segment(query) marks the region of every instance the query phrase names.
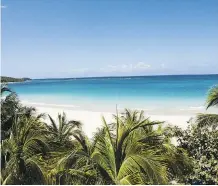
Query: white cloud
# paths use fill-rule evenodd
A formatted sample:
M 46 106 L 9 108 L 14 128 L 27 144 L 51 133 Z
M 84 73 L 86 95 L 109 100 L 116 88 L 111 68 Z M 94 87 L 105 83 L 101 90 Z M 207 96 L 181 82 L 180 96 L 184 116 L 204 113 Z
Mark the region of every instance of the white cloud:
M 147 69 L 151 67 L 149 64 L 146 64 L 142 62 L 138 62 L 134 67 L 136 69 Z
M 2 10 L 3 8 L 7 8 L 7 6 L 3 5 L 1 5 Z
M 100 67 L 100 71 L 105 72 L 125 72 L 138 71 L 145 70 L 151 67 L 151 65 L 143 63 L 144 62 L 138 62 L 138 63 L 134 65 L 132 64 L 128 64 L 116 65 L 118 66 L 114 65 L 108 65 L 107 67 L 101 68 Z
M 97 69 L 91 68 L 82 68 L 72 69 L 71 72 L 74 73 L 78 74 L 82 73 L 93 72 L 99 72 L 108 73 L 113 72 L 117 73 L 122 72 L 126 73 L 131 72 L 138 72 L 146 70 L 150 68 L 151 66 L 151 65 L 141 62 L 139 62 L 135 64 L 129 64 L 113 65 L 107 65 L 106 67 L 102 67 Z

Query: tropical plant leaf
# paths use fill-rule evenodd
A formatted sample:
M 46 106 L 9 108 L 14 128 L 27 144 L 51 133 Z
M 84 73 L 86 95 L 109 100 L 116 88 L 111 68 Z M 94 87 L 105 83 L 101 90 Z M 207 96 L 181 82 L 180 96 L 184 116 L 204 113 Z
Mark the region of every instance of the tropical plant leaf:
M 217 85 L 213 87 L 209 90 L 206 102 L 207 104 L 207 110 L 209 107 L 216 106 L 218 105 L 218 85 Z

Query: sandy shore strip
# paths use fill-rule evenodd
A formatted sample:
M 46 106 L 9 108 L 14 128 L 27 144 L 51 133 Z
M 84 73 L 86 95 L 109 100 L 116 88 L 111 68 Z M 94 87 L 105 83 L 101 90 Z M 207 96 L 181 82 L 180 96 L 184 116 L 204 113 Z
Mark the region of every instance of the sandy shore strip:
M 51 115 L 54 119 L 57 119 L 58 113 L 62 113 L 65 112 L 68 120 L 75 120 L 80 121 L 83 125 L 83 129 L 85 133 L 88 137 L 92 137 L 94 132 L 96 132 L 96 128 L 101 127 L 102 125 L 102 117 L 103 115 L 108 123 L 109 123 L 114 120 L 112 115 L 116 113 L 102 112 L 100 112 L 73 110 L 68 109 L 64 108 L 42 107 L 38 106 L 36 108 L 38 113 L 43 113 Z M 150 117 L 151 120 L 154 120 L 165 121 L 166 124 L 169 123 L 180 127 L 184 129 L 188 126 L 187 121 L 193 116 L 189 115 L 161 115 L 149 115 L 149 116 L 145 114 L 146 117 Z M 49 121 L 47 116 L 45 121 Z

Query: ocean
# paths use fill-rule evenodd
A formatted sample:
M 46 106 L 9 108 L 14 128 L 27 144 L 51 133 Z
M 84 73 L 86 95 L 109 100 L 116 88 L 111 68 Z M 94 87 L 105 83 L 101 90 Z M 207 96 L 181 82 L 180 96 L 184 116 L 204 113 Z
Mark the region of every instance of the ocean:
M 126 77 L 106 77 L 53 79 L 35 79 L 25 82 L 8 84 L 9 87 L 17 93 L 22 102 L 37 106 L 52 107 L 63 107 L 67 109 L 72 109 L 98 111 L 113 111 L 117 108 L 122 109 L 126 108 L 144 110 L 148 113 L 155 114 L 182 114 L 203 112 L 205 109 L 205 100 L 209 89 L 218 83 L 218 75 L 167 75 L 165 76 L 148 76 Z

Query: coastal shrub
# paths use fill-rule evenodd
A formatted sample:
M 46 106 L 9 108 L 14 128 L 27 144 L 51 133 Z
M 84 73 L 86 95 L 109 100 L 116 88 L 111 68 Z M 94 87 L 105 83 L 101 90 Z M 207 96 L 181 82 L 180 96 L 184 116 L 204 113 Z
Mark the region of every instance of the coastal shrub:
M 202 113 L 204 114 L 198 114 L 191 122 L 186 130 L 183 130 L 177 127 L 169 127 L 170 132 L 171 136 L 177 136 L 178 147 L 182 148 L 188 152 L 189 156 L 193 158 L 193 162 L 194 166 L 192 172 L 184 177 L 183 178 L 185 183 L 190 184 L 207 184 L 211 185 L 214 184 L 218 185 L 218 114 L 208 114 Z M 218 103 L 218 86 L 214 86 L 213 88 L 209 90 L 206 102 L 207 106 L 206 107 L 207 109 L 213 106 L 217 107 Z

